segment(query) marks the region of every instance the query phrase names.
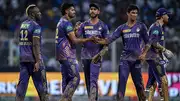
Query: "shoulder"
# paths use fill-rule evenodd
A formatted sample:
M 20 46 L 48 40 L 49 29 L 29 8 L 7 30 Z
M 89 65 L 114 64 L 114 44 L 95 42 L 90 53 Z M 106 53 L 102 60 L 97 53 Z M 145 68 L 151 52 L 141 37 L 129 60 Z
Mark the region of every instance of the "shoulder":
M 59 24 L 60 22 L 62 26 L 72 26 L 72 22 L 63 18 L 61 18 L 59 22 Z
M 36 29 L 41 29 L 41 26 L 36 22 L 32 20 L 29 21 L 31 28 Z
M 31 20 L 30 22 L 33 26 L 37 26 L 40 27 L 40 25 L 35 21 Z
M 161 31 L 159 25 L 158 25 L 155 23 L 153 23 L 150 28 L 150 30 L 152 34 L 157 35 L 160 33 L 161 33 Z
M 137 25 L 141 26 L 143 28 L 147 28 L 147 26 L 142 22 L 137 22 Z
M 126 25 L 126 23 L 122 24 L 117 27 L 117 29 L 122 30 Z
M 81 27 L 83 27 L 89 24 L 89 22 L 87 21 L 85 21 L 81 23 Z
M 87 21 L 82 22 L 82 24 L 87 25 L 85 24 L 89 24 L 89 20 L 85 20 Z
M 155 23 L 154 23 L 150 26 L 150 30 L 160 30 L 160 28 L 159 24 Z
M 107 28 L 108 27 L 106 23 L 101 20 L 99 20 L 100 25 L 105 28 Z
M 70 26 L 72 26 L 72 22 L 67 20 L 63 22 L 65 23 L 63 24 Z

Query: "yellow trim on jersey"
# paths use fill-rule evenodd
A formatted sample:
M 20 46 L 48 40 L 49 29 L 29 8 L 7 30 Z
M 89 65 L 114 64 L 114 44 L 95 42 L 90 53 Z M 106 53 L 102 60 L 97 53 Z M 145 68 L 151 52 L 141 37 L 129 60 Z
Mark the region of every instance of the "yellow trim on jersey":
M 41 38 L 38 36 L 34 36 L 32 37 Z
M 161 40 L 164 40 L 165 39 L 163 35 L 161 38 Z
M 93 29 L 93 26 L 85 26 L 84 29 Z
M 122 31 L 124 32 L 123 33 L 131 32 L 131 29 L 126 29 Z

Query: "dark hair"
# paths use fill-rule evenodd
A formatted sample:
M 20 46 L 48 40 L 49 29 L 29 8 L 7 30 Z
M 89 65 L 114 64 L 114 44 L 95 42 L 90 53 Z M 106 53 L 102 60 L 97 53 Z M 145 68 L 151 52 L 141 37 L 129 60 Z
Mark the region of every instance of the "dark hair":
M 74 7 L 74 4 L 70 3 L 63 3 L 61 6 L 61 11 L 62 15 L 65 15 L 65 10 L 69 9 L 70 7 Z
M 128 6 L 127 11 L 129 13 L 133 10 L 137 10 L 139 13 L 139 9 L 136 5 L 132 4 Z
M 33 9 L 38 6 L 35 6 L 37 5 L 32 4 L 30 5 L 26 8 L 26 15 L 29 16 L 32 12 L 33 14 Z

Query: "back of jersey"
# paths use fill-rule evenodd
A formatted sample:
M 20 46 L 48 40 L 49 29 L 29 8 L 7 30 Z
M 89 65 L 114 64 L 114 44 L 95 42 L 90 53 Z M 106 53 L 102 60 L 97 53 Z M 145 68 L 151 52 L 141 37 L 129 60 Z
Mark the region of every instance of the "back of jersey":
M 34 58 L 32 45 L 33 37 L 37 37 L 41 39 L 41 28 L 37 23 L 32 20 L 27 20 L 23 22 L 20 27 L 19 39 L 20 53 L 20 62 L 35 62 L 35 59 Z

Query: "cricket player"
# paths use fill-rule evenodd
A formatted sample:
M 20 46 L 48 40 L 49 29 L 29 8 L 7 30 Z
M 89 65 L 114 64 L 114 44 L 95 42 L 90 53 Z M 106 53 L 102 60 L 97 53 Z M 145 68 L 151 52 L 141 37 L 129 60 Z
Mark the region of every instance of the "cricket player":
M 108 47 L 103 45 L 92 43 L 94 42 L 86 42 L 85 44 L 84 42 L 81 52 L 81 57 L 84 69 L 85 78 L 86 86 L 88 94 L 90 101 L 97 101 L 98 99 L 98 83 L 97 85 L 99 75 L 102 62 L 102 54 L 97 60 L 93 60 L 93 56 L 94 57 L 101 53 L 103 46 L 107 51 Z M 109 31 L 108 32 L 108 28 L 106 24 L 98 18 L 98 17 L 100 13 L 100 9 L 99 5 L 95 3 L 91 3 L 89 6 L 89 11 L 90 19 L 82 23 L 78 31 L 77 36 L 81 36 L 84 38 L 89 38 L 95 36 L 93 37 L 105 38 L 107 35 Z
M 40 98 L 40 101 L 48 101 L 47 88 L 47 84 L 45 68 L 42 57 L 41 50 L 41 38 L 42 34 L 41 27 L 38 23 L 41 19 L 41 13 L 39 9 L 36 5 L 32 4 L 33 5 L 29 5 L 26 9 L 26 13 L 28 17 L 28 19 L 23 22 L 22 23 L 20 27 L 19 41 L 20 49 L 20 71 L 19 82 L 17 86 L 16 95 L 16 101 L 24 101 L 24 99 L 28 85 L 30 76 L 32 76 L 33 81 L 36 89 Z
M 72 101 L 72 97 L 75 91 L 78 86 L 80 80 L 79 69 L 79 64 L 77 63 L 76 54 L 76 50 L 74 46 L 75 46 L 74 44 L 87 42 L 88 41 L 92 41 L 93 38 L 76 38 L 75 33 L 73 26 L 71 22 L 71 19 L 75 17 L 76 13 L 75 9 L 73 4 L 69 3 L 63 3 L 61 7 L 61 12 L 63 16 L 60 19 L 57 25 L 56 32 L 56 58 L 59 62 L 61 64 L 62 78 L 62 89 L 63 93 L 62 97 L 60 101 Z
M 125 95 L 126 86 L 129 74 L 130 73 L 131 73 L 132 79 L 136 88 L 137 96 L 138 94 L 139 101 L 145 101 L 146 99 L 145 93 L 144 90 L 144 86 L 141 72 L 140 63 L 139 57 L 142 51 L 143 47 L 148 41 L 148 39 L 147 28 L 145 24 L 141 22 L 137 22 L 137 17 L 139 12 L 139 8 L 135 5 L 129 5 L 129 7 L 127 9 L 127 13 L 128 19 L 126 23 L 121 25 L 115 30 L 111 36 L 109 36 L 105 39 L 103 39 L 95 38 L 96 42 L 100 44 L 109 44 L 117 39 L 121 36 L 122 36 L 123 44 L 123 50 L 120 58 L 119 73 L 119 77 L 118 92 L 117 97 L 118 101 L 123 101 L 123 99 Z
M 165 39 L 163 25 L 167 24 L 168 22 L 170 12 L 169 12 L 164 8 L 159 8 L 156 12 L 156 22 L 151 25 L 149 29 L 149 42 L 146 46 L 141 56 L 140 55 L 140 59 L 144 60 L 146 56 L 149 67 L 148 76 L 149 76 L 146 88 L 149 92 L 148 97 L 148 101 L 153 101 L 153 98 L 156 87 L 158 81 L 159 86 L 159 90 L 161 98 L 161 101 L 169 101 L 168 94 L 168 79 L 167 81 L 165 66 L 166 66 L 168 61 L 167 59 L 169 59 L 173 57 L 173 53 L 169 50 L 165 48 Z

